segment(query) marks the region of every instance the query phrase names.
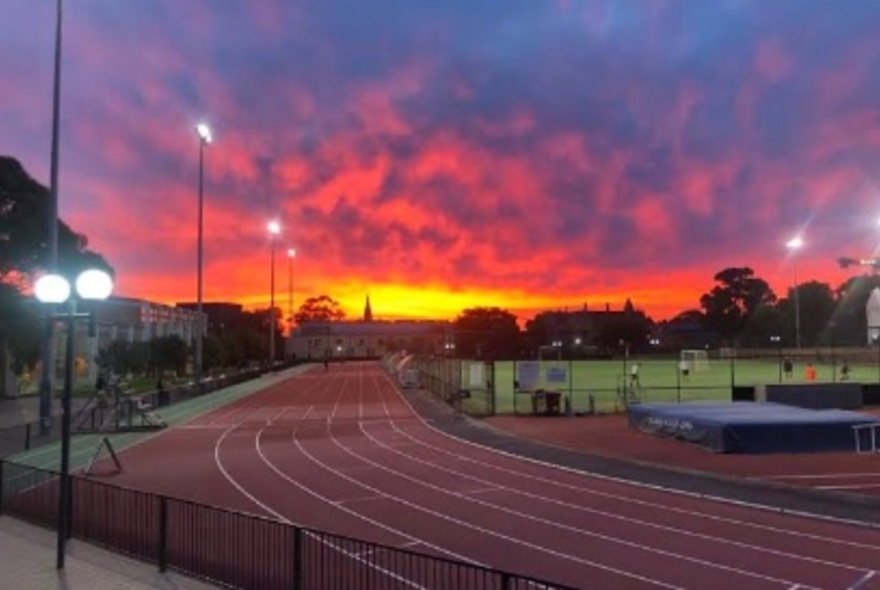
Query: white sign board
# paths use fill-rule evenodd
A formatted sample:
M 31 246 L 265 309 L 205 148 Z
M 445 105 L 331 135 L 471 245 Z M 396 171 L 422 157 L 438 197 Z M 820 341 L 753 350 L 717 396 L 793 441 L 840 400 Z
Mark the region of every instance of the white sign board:
M 546 382 L 558 384 L 567 382 L 567 373 L 565 367 L 548 367 L 545 372 L 546 378 Z
M 537 361 L 520 361 L 516 363 L 517 369 L 517 373 L 518 389 L 526 391 L 533 390 L 538 387 L 539 375 L 539 366 Z
M 485 387 L 484 370 L 484 363 L 472 363 L 470 366 L 470 375 L 469 384 L 471 388 L 476 386 L 481 387 Z

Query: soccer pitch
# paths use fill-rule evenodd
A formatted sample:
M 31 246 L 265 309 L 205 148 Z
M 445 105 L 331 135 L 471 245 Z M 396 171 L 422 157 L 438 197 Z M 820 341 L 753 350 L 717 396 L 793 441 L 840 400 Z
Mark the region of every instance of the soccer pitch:
M 630 374 L 633 363 L 639 363 L 639 396 L 643 402 L 731 401 L 731 385 L 746 386 L 784 381 L 796 383 L 806 382 L 804 375 L 805 362 L 796 362 L 791 380 L 780 374 L 780 363 L 778 358 L 752 359 L 712 359 L 705 370 L 696 371 L 692 368 L 687 378 L 679 373 L 679 360 L 667 358 L 661 359 L 629 359 L 624 365 L 624 360 L 553 360 L 531 361 L 538 364 L 538 380 L 534 388 L 560 392 L 564 398 L 568 398 L 575 413 L 590 410 L 591 400 L 597 412 L 607 412 L 621 409 L 618 397 L 622 387 L 630 382 Z M 496 414 L 527 413 L 531 411 L 531 395 L 527 392 L 515 393 L 516 365 L 519 361 L 496 361 L 492 367 Z M 459 361 L 462 387 L 472 390 L 471 397 L 462 401 L 462 410 L 477 415 L 485 415 L 491 412 L 490 390 L 468 382 L 471 361 Z M 851 375 L 853 382 L 877 380 L 877 366 L 853 365 Z M 833 381 L 836 377 L 833 364 L 814 364 L 818 372 L 817 381 Z

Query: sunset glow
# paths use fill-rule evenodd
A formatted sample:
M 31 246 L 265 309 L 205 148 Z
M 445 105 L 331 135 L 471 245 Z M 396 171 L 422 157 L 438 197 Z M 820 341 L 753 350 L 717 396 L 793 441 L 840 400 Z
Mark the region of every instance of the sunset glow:
M 60 169 L 60 212 L 116 269 L 115 294 L 172 303 L 195 300 L 199 142 L 215 140 L 204 152 L 204 299 L 265 308 L 270 300 L 270 238 L 266 221 L 278 217 L 280 254 L 295 244 L 295 302 L 324 293 L 338 300 L 349 317 L 360 318 L 368 294 L 377 318 L 453 318 L 467 306 L 501 306 L 525 318 L 542 309 L 621 308 L 628 297 L 656 320 L 697 305 L 716 272 L 727 266 L 752 266 L 782 297 L 790 286 L 795 255 L 799 280 L 819 279 L 837 286 L 856 271 L 839 269 L 836 258 L 873 256 L 880 242 L 876 219 L 880 197 L 880 1 L 852 0 L 838 4 L 816 1 L 623 0 L 416 2 L 409 0 L 240 1 L 154 0 L 148 3 L 78 0 L 66 6 Z M 0 153 L 17 157 L 42 184 L 48 184 L 54 13 L 52 2 L 5 0 L 0 30 L 0 73 L 5 81 L 0 102 Z M 805 240 L 795 254 L 786 244 L 796 234 Z M 282 254 L 275 272 L 287 272 Z

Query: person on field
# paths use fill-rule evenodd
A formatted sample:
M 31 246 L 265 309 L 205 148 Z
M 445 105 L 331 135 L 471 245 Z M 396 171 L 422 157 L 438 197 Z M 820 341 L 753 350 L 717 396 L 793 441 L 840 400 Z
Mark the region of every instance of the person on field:
M 640 385 L 639 374 L 640 367 L 638 362 L 632 364 L 630 371 L 630 383 L 631 387 L 635 386 Z
M 850 377 L 850 368 L 847 361 L 845 359 L 840 369 L 840 381 L 848 381 Z
M 793 379 L 793 365 L 792 361 L 790 357 L 786 357 L 783 363 L 783 368 L 786 379 Z
M 690 369 L 690 365 L 688 361 L 684 359 L 682 359 L 679 364 L 679 368 L 681 375 L 684 380 L 689 380 Z
M 815 368 L 812 363 L 808 363 L 805 372 L 805 377 L 807 381 L 811 382 L 816 381 L 817 376 L 817 372 Z

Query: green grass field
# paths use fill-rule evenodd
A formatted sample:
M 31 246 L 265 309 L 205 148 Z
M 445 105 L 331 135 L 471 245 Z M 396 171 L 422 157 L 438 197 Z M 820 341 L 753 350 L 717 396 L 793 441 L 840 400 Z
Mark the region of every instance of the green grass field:
M 644 402 L 730 401 L 732 385 L 750 385 L 780 382 L 780 364 L 777 358 L 739 360 L 710 359 L 708 370 L 692 371 L 687 378 L 680 376 L 677 359 L 639 358 L 640 398 Z M 569 399 L 575 412 L 589 410 L 591 395 L 598 412 L 609 412 L 619 409 L 618 394 L 623 383 L 627 382 L 632 360 L 628 361 L 625 368 L 623 360 L 540 361 L 536 388 L 560 392 Z M 469 389 L 471 397 L 462 401 L 462 410 L 475 415 L 490 414 L 491 394 L 486 386 L 471 382 L 471 365 L 477 361 L 447 360 L 432 360 L 423 370 L 434 376 L 433 381 L 448 384 L 448 390 Z M 496 361 L 493 366 L 485 365 L 482 378 L 494 384 L 496 414 L 531 413 L 531 396 L 528 392 L 515 393 L 514 382 L 517 370 L 514 361 Z M 878 366 L 851 364 L 850 379 L 857 382 L 877 382 Z M 835 369 L 840 367 L 830 362 L 815 363 L 819 381 L 829 382 L 840 378 Z M 803 362 L 795 362 L 791 383 L 805 382 Z M 557 382 L 547 382 L 547 369 L 556 369 Z

